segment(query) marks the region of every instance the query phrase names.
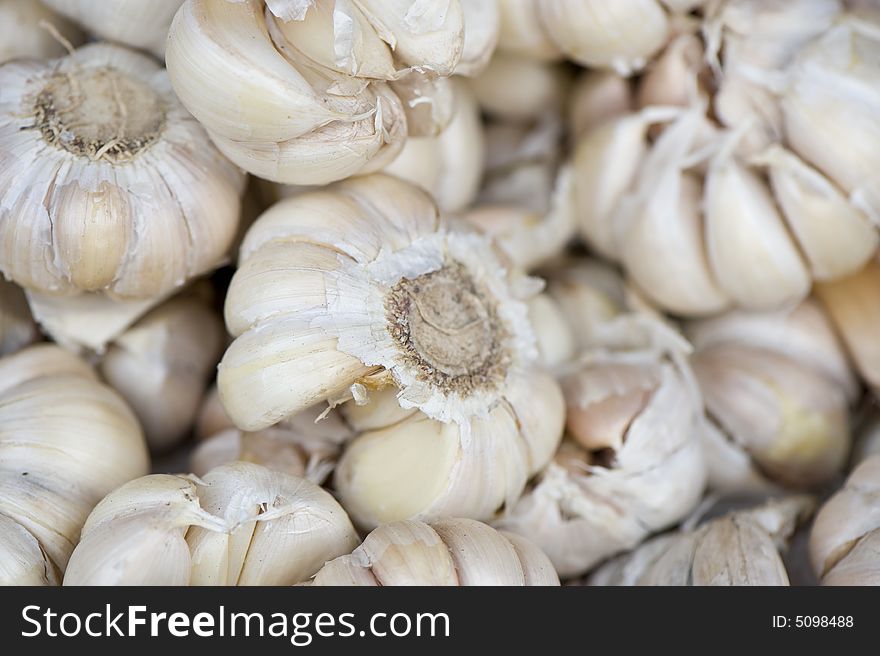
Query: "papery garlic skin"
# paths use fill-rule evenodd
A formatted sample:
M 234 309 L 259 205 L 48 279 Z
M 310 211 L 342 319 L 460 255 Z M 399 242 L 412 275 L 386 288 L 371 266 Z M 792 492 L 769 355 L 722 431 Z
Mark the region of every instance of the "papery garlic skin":
M 663 7 L 655 0 L 625 0 L 609 3 L 598 0 L 534 0 L 540 22 L 548 36 L 567 56 L 583 66 L 610 68 L 623 75 L 629 75 L 641 69 L 645 64 L 665 43 L 669 30 L 669 22 Z
M 134 415 L 117 394 L 101 383 L 85 362 L 55 346 L 42 345 L 30 347 L 0 360 L 0 478 L 0 516 L 4 525 L 0 537 L 0 550 L 4 555 L 0 582 L 5 585 L 40 584 L 58 584 L 80 537 L 80 529 L 94 506 L 104 495 L 125 482 L 148 473 L 149 461 L 142 433 Z
M 84 526 L 82 539 L 74 553 L 64 579 L 64 585 L 290 585 L 311 577 L 323 563 L 354 548 L 359 542 L 349 519 L 330 494 L 306 480 L 241 461 L 216 468 L 200 479 L 184 476 L 152 475 L 137 479 L 114 491 L 97 505 Z
M 632 350 L 599 351 L 563 380 L 568 410 L 568 428 L 582 444 L 589 444 L 596 454 L 608 454 L 605 459 L 571 443 L 557 453 L 557 460 L 542 471 L 534 484 L 495 525 L 527 537 L 547 553 L 561 578 L 582 574 L 607 557 L 636 546 L 651 533 L 680 521 L 699 503 L 706 475 L 700 443 L 700 400 L 677 341 L 668 343 L 668 331 L 648 320 L 631 316 L 625 320 L 642 327 L 643 342 L 630 344 Z
M 472 203 L 478 192 L 483 168 L 484 156 L 484 135 L 478 107 L 470 88 L 462 82 L 457 80 L 453 82 L 454 103 L 452 120 L 436 137 L 410 137 L 399 154 L 383 171 L 414 183 L 431 193 L 441 210 L 452 212 L 461 210 Z
M 691 361 L 705 399 L 711 425 L 705 436 L 711 488 L 726 492 L 744 492 L 765 490 L 773 485 L 800 488 L 814 487 L 832 479 L 845 463 L 850 445 L 848 405 L 857 391 L 844 354 L 826 318 L 815 304 L 806 304 L 789 311 L 753 315 L 737 312 L 690 325 L 688 330 L 696 349 Z
M 98 292 L 126 299 L 145 299 L 167 293 L 193 277 L 218 266 L 232 240 L 237 226 L 242 175 L 213 148 L 203 130 L 176 100 L 163 70 L 147 56 L 110 44 L 90 44 L 59 60 L 6 63 L 0 70 L 0 187 L 0 261 L 4 274 L 27 289 L 59 295 Z
M 0 355 L 10 354 L 35 341 L 39 338 L 39 332 L 29 311 L 26 299 L 20 288 L 4 280 L 0 280 Z
M 148 50 L 161 59 L 164 54 L 166 37 L 173 17 L 184 0 L 151 0 L 148 4 L 137 0 L 103 0 L 97 3 L 87 0 L 41 0 L 47 5 L 102 38 L 124 44 L 135 48 Z
M 83 36 L 79 29 L 41 3 L 33 0 L 1 0 L 0 5 L 0 63 L 14 59 L 27 57 L 36 58 L 50 58 L 59 57 L 65 54 L 65 46 L 61 43 L 46 29 L 40 25 L 40 21 L 47 21 L 69 42 L 75 46 L 82 42 Z
M 653 585 L 706 586 L 788 586 L 789 578 L 779 552 L 784 547 L 799 523 L 812 511 L 813 503 L 809 497 L 791 497 L 785 499 L 773 500 L 753 509 L 738 511 L 709 521 L 697 529 L 683 529 L 651 539 L 632 552 L 618 557 L 601 566 L 588 579 L 589 585 L 625 585 L 630 586 Z
M 222 321 L 205 300 L 194 294 L 177 296 L 150 312 L 113 341 L 101 360 L 99 367 L 102 375 L 128 402 L 140 420 L 149 446 L 153 452 L 165 451 L 180 441 L 192 427 L 208 381 L 221 354 L 225 336 Z
M 817 515 L 810 534 L 810 559 L 814 570 L 823 585 L 880 585 L 880 560 L 878 556 L 878 544 L 880 540 L 880 507 L 877 502 L 880 491 L 880 456 L 875 455 L 860 463 L 850 475 L 843 487 L 822 506 Z
M 428 524 L 416 521 L 400 521 L 382 525 L 371 532 L 360 546 L 351 553 L 328 562 L 314 577 L 311 585 L 404 586 L 425 586 L 429 585 L 452 586 L 486 585 L 495 586 L 551 586 L 560 584 L 549 560 L 536 546 L 519 536 L 501 532 L 474 520 L 457 518 L 444 518 Z

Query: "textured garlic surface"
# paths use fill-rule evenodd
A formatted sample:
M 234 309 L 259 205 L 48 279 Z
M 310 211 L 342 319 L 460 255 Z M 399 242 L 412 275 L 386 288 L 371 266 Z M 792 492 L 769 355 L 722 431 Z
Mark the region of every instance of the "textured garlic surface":
M 618 557 L 604 564 L 588 578 L 589 585 L 605 585 L 728 586 L 788 586 L 789 578 L 780 554 L 797 527 L 812 511 L 813 503 L 809 497 L 791 497 L 770 501 L 754 509 L 739 511 L 709 521 L 695 529 L 683 529 L 651 539 L 630 553 Z
M 47 30 L 39 22 L 44 21 L 51 23 L 61 36 L 73 45 L 78 45 L 83 41 L 83 36 L 79 29 L 43 4 L 32 0 L 1 0 L 0 5 L 0 63 L 22 57 L 46 58 L 63 56 L 66 47 Z
M 810 536 L 810 558 L 815 572 L 823 585 L 880 585 L 880 502 L 880 456 L 875 455 L 867 459 L 855 468 L 842 488 L 824 504 L 817 514 Z
M 850 449 L 849 402 L 855 398 L 856 386 L 845 355 L 830 324 L 819 305 L 809 301 L 789 310 L 766 313 L 734 312 L 690 325 L 687 329 L 696 349 L 691 361 L 703 394 L 710 421 L 704 436 L 711 486 L 722 491 L 766 490 L 771 484 L 803 489 L 829 482 L 842 469 Z
M 473 519 L 445 518 L 427 524 L 419 521 L 402 521 L 385 524 L 373 530 L 351 554 L 339 557 L 325 564 L 313 579 L 312 584 L 322 586 L 552 586 L 560 584 L 549 558 L 537 547 L 522 537 L 498 531 Z
M 311 577 L 325 562 L 352 550 L 359 541 L 345 512 L 329 493 L 304 479 L 249 463 L 238 462 L 216 468 L 201 478 L 158 474 L 135 479 L 106 496 L 95 508 L 84 525 L 82 539 L 73 554 L 64 579 L 64 585 L 291 585 Z
M 173 17 L 184 0 L 151 0 L 147 3 L 137 0 L 103 0 L 96 2 L 89 0 L 40 0 L 47 5 L 101 38 L 121 43 L 135 48 L 149 50 L 159 58 L 163 58 L 166 37 Z
M 169 292 L 194 276 L 218 266 L 234 236 L 239 214 L 240 173 L 213 148 L 203 130 L 176 100 L 163 69 L 149 57 L 111 44 L 90 44 L 59 60 L 10 62 L 0 67 L 0 266 L 4 274 L 27 289 L 59 295 L 98 292 L 129 299 L 143 299 Z
M 148 472 L 149 462 L 142 432 L 133 413 L 117 394 L 99 381 L 90 367 L 77 357 L 51 344 L 30 347 L 0 360 L 0 557 L 0 583 L 7 585 L 43 585 L 60 583 L 72 552 L 80 538 L 80 530 L 93 508 L 107 493 L 126 482 Z
M 126 399 L 140 420 L 150 448 L 157 452 L 166 450 L 177 444 L 193 425 L 206 387 L 222 352 L 225 337 L 222 320 L 206 299 L 200 299 L 195 291 L 178 296 L 154 309 L 113 341 L 100 361 L 99 368 L 104 379 Z
M 407 119 L 404 102 L 388 84 L 410 74 L 448 76 L 463 62 L 464 72 L 477 72 L 493 46 L 492 11 L 481 6 L 463 10 L 459 0 L 429 0 L 415 4 L 398 0 L 325 0 L 292 6 L 293 11 L 283 3 L 258 1 L 187 0 L 175 17 L 169 35 L 166 59 L 171 80 L 181 101 L 204 126 L 223 153 L 242 168 L 261 177 L 286 184 L 324 184 L 356 174 L 380 170 L 397 155 L 407 136 Z M 465 39 L 465 20 L 480 23 Z M 406 103 L 431 102 L 430 97 L 410 96 Z
M 664 327 L 631 315 L 629 321 L 642 328 L 642 342 L 633 341 L 628 349 L 597 349 L 586 353 L 580 367 L 563 378 L 569 439 L 515 505 L 495 525 L 525 536 L 546 552 L 561 577 L 581 575 L 603 559 L 636 546 L 651 533 L 675 524 L 691 512 L 700 500 L 706 475 L 700 440 L 701 414 L 700 399 L 685 358 L 684 345 L 672 337 Z
M 29 310 L 27 301 L 21 289 L 15 285 L 4 280 L 0 280 L 0 355 L 4 355 L 14 352 L 30 343 L 38 340 L 39 333 Z

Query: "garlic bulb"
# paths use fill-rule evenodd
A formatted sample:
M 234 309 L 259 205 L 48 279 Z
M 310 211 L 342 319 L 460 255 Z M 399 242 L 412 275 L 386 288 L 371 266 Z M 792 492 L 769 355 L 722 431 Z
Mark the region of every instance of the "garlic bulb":
M 176 297 L 151 311 L 111 343 L 99 365 L 101 374 L 129 403 L 143 426 L 148 444 L 154 452 L 166 451 L 181 440 L 192 426 L 200 406 L 201 399 L 224 345 L 223 323 L 210 306 L 208 300 L 199 298 L 196 292 Z
M 486 525 L 470 519 L 444 518 L 428 524 L 416 521 L 401 521 L 383 525 L 373 530 L 351 554 L 339 557 L 325 564 L 314 578 L 312 584 L 320 586 L 471 586 L 475 585 L 506 586 L 550 586 L 560 584 L 551 563 L 538 548 L 520 536 L 497 531 Z
M 26 288 L 57 295 L 98 292 L 129 299 L 145 299 L 166 293 L 218 265 L 235 235 L 242 177 L 211 145 L 201 128 L 175 99 L 163 70 L 147 56 L 110 44 L 90 44 L 59 60 L 11 62 L 0 67 L 0 210 L 0 267 L 5 275 Z
M 309 479 L 320 485 L 333 469 L 343 444 L 354 435 L 338 410 L 331 410 L 319 404 L 284 420 L 273 426 L 254 432 L 245 432 L 236 428 L 223 410 L 215 387 L 203 404 L 197 434 L 201 441 L 191 455 L 190 462 L 192 473 L 201 476 L 219 465 L 235 461 L 247 461 Z
M 359 541 L 344 511 L 328 492 L 305 480 L 248 463 L 240 462 L 218 467 L 200 479 L 190 476 L 152 475 L 133 480 L 108 495 L 95 508 L 84 525 L 81 541 L 74 551 L 64 578 L 64 585 L 291 585 L 311 577 L 326 561 L 352 550 Z
M 570 133 L 575 142 L 581 137 L 606 121 L 631 111 L 634 104 L 633 92 L 630 80 L 612 71 L 602 70 L 584 70 L 573 83 L 568 100 L 567 116 Z
M 810 498 L 801 496 L 769 501 L 756 508 L 734 512 L 708 522 L 696 529 L 684 529 L 649 540 L 630 553 L 616 558 L 601 566 L 588 580 L 590 585 L 619 585 L 638 586 L 651 585 L 682 586 L 788 586 L 789 578 L 779 552 L 785 547 L 799 523 L 812 511 L 813 503 Z
M 30 343 L 38 340 L 39 333 L 29 311 L 25 297 L 20 289 L 13 284 L 0 279 L 0 355 L 5 355 L 16 351 Z
M 880 543 L 880 506 L 877 501 L 880 490 L 880 456 L 873 456 L 858 465 L 850 475 L 843 487 L 822 506 L 817 515 L 810 534 L 810 558 L 815 572 L 823 585 L 880 585 L 880 559 L 877 554 Z
M 463 17 L 464 31 L 462 50 L 460 59 L 455 68 L 455 74 L 473 77 L 479 75 L 486 67 L 494 52 L 498 42 L 500 30 L 500 12 L 498 4 L 499 0 L 465 0 L 460 3 Z
M 500 20 L 498 47 L 500 52 L 523 56 L 540 61 L 560 60 L 563 56 L 561 51 L 540 26 L 538 3 L 532 0 L 498 0 Z
M 876 223 L 880 221 L 880 184 L 872 173 L 880 164 L 877 144 L 880 131 L 880 18 L 874 15 L 873 20 L 851 17 L 838 23 L 801 50 L 789 70 L 790 82 L 781 100 L 783 125 L 787 141 L 794 151 L 840 186 L 855 207 L 864 212 Z
M 482 73 L 470 81 L 472 90 L 481 108 L 490 116 L 507 120 L 522 121 L 537 119 L 548 112 L 562 107 L 568 85 L 569 77 L 565 69 L 558 65 L 533 60 L 527 57 L 509 54 L 497 53 Z
M 164 55 L 166 38 L 172 19 L 184 0 L 152 0 L 148 3 L 144 3 L 139 0 L 102 0 L 96 3 L 91 0 L 40 0 L 47 5 L 103 39 L 114 41 L 136 48 L 148 50 L 161 59 Z
M 880 345 L 877 340 L 878 326 L 880 326 L 880 261 L 874 259 L 858 272 L 850 276 L 831 282 L 825 282 L 816 286 L 817 295 L 827 310 L 849 352 L 855 367 L 867 384 L 880 396 Z
M 149 461 L 142 434 L 133 413 L 114 392 L 99 382 L 91 369 L 85 362 L 55 346 L 42 345 L 30 347 L 0 360 L 0 525 L 0 583 L 7 585 L 59 584 L 88 513 L 104 495 L 129 480 L 148 473 Z
M 540 23 L 550 38 L 567 56 L 583 66 L 610 68 L 622 75 L 629 75 L 641 69 L 645 64 L 666 42 L 669 31 L 669 20 L 661 4 L 656 0 L 620 0 L 610 3 L 599 0 L 529 0 L 535 3 Z
M 51 24 L 61 37 L 73 45 L 79 45 L 83 39 L 81 32 L 72 24 L 48 8 L 43 3 L 32 0 L 0 0 L 0 63 L 19 58 L 48 58 L 59 57 L 65 54 L 65 46 L 49 30 L 41 25 L 41 21 Z
M 857 392 L 843 352 L 829 323 L 815 303 L 805 303 L 793 309 L 764 314 L 736 312 L 690 325 L 688 333 L 695 347 L 692 364 L 706 402 L 706 408 L 711 421 L 704 439 L 711 486 L 722 491 L 745 491 L 766 489 L 771 483 L 798 488 L 811 487 L 830 481 L 845 464 L 850 445 L 848 403 Z
M 631 549 L 651 534 L 682 520 L 698 504 L 706 477 L 700 442 L 700 400 L 682 350 L 686 345 L 663 326 L 647 318 L 628 315 L 627 322 L 642 327 L 641 342 L 633 341 L 628 349 L 601 349 L 586 353 L 580 367 L 562 380 L 566 399 L 568 432 L 574 441 L 564 443 L 554 462 L 543 470 L 532 488 L 497 522 L 497 526 L 529 538 L 547 553 L 561 578 L 581 574 L 611 555 Z
M 479 109 L 471 91 L 462 81 L 456 80 L 454 84 L 454 112 L 450 123 L 436 137 L 410 137 L 399 154 L 383 171 L 415 183 L 432 194 L 442 211 L 458 211 L 471 204 L 477 195 L 483 168 L 484 139 Z
M 397 155 L 406 137 L 407 123 L 402 102 L 388 84 L 413 70 L 432 75 L 450 75 L 461 60 L 464 43 L 464 13 L 458 0 L 427 0 L 416 5 L 400 0 L 321 1 L 301 5 L 299 12 L 280 11 L 278 3 L 249 0 L 228 3 L 214 0 L 187 0 L 175 17 L 169 36 L 166 57 L 170 78 L 181 101 L 205 126 L 222 153 L 246 170 L 266 179 L 289 184 L 324 184 L 356 174 L 380 170 Z M 481 37 L 469 45 L 467 67 L 477 70 L 488 43 Z

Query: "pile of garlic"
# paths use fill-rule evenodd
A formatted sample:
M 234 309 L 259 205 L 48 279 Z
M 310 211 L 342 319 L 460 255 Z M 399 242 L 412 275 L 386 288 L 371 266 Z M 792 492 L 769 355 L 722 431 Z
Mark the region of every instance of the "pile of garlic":
M 880 504 L 880 254 L 880 15 L 874 2 L 834 0 L 397 0 L 0 0 L 0 427 L 0 583 L 56 585 L 710 585 L 877 584 Z

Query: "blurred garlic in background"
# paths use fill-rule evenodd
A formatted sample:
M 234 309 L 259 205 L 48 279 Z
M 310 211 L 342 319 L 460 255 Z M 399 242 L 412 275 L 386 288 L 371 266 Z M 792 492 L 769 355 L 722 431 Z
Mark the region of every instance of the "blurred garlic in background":
M 60 583 L 87 516 L 104 495 L 127 481 L 148 473 L 149 459 L 141 430 L 133 413 L 116 393 L 98 381 L 92 369 L 82 360 L 53 345 L 37 345 L 0 359 L 0 477 L 0 580 L 3 585 L 56 585 Z
M 704 438 L 710 487 L 721 492 L 764 492 L 770 487 L 814 488 L 831 481 L 846 463 L 850 447 L 849 406 L 855 399 L 858 389 L 843 351 L 830 324 L 818 304 L 808 301 L 788 310 L 766 313 L 734 312 L 688 325 L 686 333 L 695 347 L 691 362 L 705 400 L 709 420 Z
M 0 67 L 0 210 L 0 266 L 6 275 L 37 297 L 34 315 L 54 337 L 57 323 L 76 322 L 77 295 L 95 294 L 135 305 L 120 323 L 130 322 L 149 305 L 196 276 L 217 267 L 225 257 L 236 230 L 243 176 L 212 147 L 201 127 L 175 99 L 163 69 L 146 56 L 111 44 L 90 44 L 59 60 L 10 62 Z M 83 299 L 83 313 L 93 304 Z M 59 341 L 68 338 L 62 325 Z
M 344 511 L 328 492 L 305 480 L 243 461 L 218 467 L 200 479 L 189 476 L 151 475 L 133 480 L 109 494 L 94 508 L 83 528 L 82 539 L 72 555 L 64 580 L 64 585 L 290 585 L 310 578 L 326 561 L 353 550 L 359 540 Z
M 541 472 L 530 489 L 495 524 L 530 539 L 547 553 L 561 577 L 581 575 L 603 559 L 634 547 L 651 534 L 677 523 L 693 510 L 700 500 L 706 476 L 700 442 L 701 402 L 685 358 L 685 343 L 663 326 L 647 318 L 631 315 L 619 320 L 641 328 L 641 341 L 633 341 L 628 348 L 587 350 L 578 368 L 562 380 L 567 406 L 567 430 L 570 441 L 564 442 L 554 461 Z
M 568 100 L 566 116 L 570 136 L 575 144 L 580 137 L 608 120 L 630 112 L 633 108 L 634 102 L 632 84 L 630 80 L 612 71 L 587 69 L 581 72 L 572 85 Z
M 566 69 L 559 65 L 537 61 L 526 57 L 501 53 L 497 53 L 490 61 L 487 68 L 477 77 L 470 80 L 470 86 L 482 110 L 492 118 L 516 121 L 525 121 L 537 119 L 556 110 L 561 110 L 569 83 L 569 74 Z
M 66 54 L 65 45 L 51 32 L 51 28 L 55 29 L 62 38 L 75 47 L 83 41 L 83 36 L 79 29 L 67 20 L 50 9 L 43 3 L 33 0 L 0 0 L 0 63 L 19 58 L 55 58 Z M 47 26 L 40 24 L 44 21 Z
M 26 299 L 21 289 L 12 283 L 0 279 L 0 355 L 6 355 L 14 352 L 40 338 L 39 332 L 31 316 Z
M 797 526 L 811 514 L 814 504 L 811 498 L 799 496 L 769 501 L 753 509 L 737 511 L 707 522 L 695 529 L 686 528 L 651 539 L 638 547 L 632 552 L 618 557 L 602 565 L 587 579 L 590 585 L 653 586 L 789 586 L 789 577 L 779 552 L 785 549 Z
M 880 493 L 880 456 L 875 455 L 865 460 L 855 468 L 842 488 L 838 491 L 822 506 L 817 515 L 810 534 L 810 557 L 815 573 L 823 585 L 880 585 Z
M 99 365 L 103 378 L 126 399 L 139 418 L 151 451 L 163 452 L 177 445 L 192 427 L 200 407 L 202 397 L 222 352 L 225 334 L 221 318 L 214 312 L 209 298 L 202 298 L 198 289 L 177 296 L 151 311 L 111 342 Z
M 560 584 L 550 560 L 534 545 L 522 537 L 498 531 L 484 524 L 470 519 L 444 518 L 428 524 L 416 521 L 401 521 L 383 525 L 373 530 L 350 555 L 341 556 L 325 564 L 313 579 L 312 585 L 355 586 L 551 586 Z

